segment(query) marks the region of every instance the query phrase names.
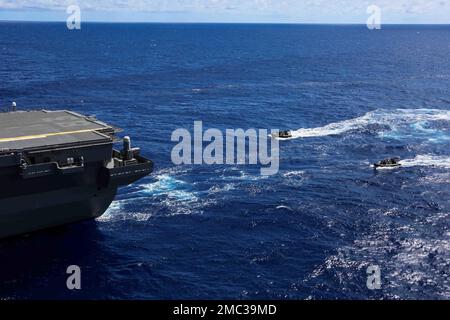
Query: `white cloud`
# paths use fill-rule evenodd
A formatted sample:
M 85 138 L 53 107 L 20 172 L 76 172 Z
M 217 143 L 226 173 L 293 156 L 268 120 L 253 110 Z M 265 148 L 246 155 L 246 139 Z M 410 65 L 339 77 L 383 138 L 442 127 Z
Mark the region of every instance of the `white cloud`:
M 446 0 L 338 0 L 334 1 L 326 0 L 128 0 L 98 0 L 94 1 L 82 0 L 0 0 L 0 9 L 18 10 L 64 10 L 69 4 L 79 4 L 82 10 L 90 11 L 113 12 L 125 13 L 129 12 L 150 13 L 184 13 L 203 15 L 218 15 L 222 14 L 254 16 L 278 16 L 290 19 L 321 19 L 326 21 L 327 17 L 352 21 L 356 19 L 360 20 L 366 13 L 366 8 L 373 3 L 381 8 L 383 15 L 397 17 L 423 16 L 430 20 L 437 16 L 441 17 L 446 16 L 450 18 L 450 1 Z
M 418 13 L 446 8 L 449 9 L 449 2 L 441 0 L 377 0 L 370 1 L 352 0 L 340 0 L 336 1 L 322 0 L 208 0 L 96 0 L 98 1 L 76 0 L 0 0 L 0 8 L 7 9 L 33 9 L 37 8 L 41 9 L 58 10 L 66 7 L 71 4 L 78 4 L 83 8 L 87 9 L 108 10 L 121 10 L 126 9 L 132 11 L 136 10 L 159 11 L 185 11 L 190 10 L 194 11 L 213 10 L 249 10 L 266 11 L 270 12 L 284 10 L 303 10 L 307 11 L 318 8 L 338 10 L 342 10 L 367 8 L 368 5 L 374 4 L 389 10 Z

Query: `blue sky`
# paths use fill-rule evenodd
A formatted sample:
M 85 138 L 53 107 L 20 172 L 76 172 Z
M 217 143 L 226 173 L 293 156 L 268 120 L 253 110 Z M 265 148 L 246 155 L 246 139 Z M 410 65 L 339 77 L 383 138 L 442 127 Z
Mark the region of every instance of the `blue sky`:
M 72 4 L 80 5 L 82 16 L 82 21 L 141 22 L 260 22 L 293 23 L 366 23 L 368 15 L 366 11 L 368 6 L 373 4 L 379 6 L 382 11 L 382 23 L 450 23 L 450 0 L 302 0 L 128 0 L 0 0 L 0 20 L 55 21 L 65 21 L 67 17 L 66 8 Z

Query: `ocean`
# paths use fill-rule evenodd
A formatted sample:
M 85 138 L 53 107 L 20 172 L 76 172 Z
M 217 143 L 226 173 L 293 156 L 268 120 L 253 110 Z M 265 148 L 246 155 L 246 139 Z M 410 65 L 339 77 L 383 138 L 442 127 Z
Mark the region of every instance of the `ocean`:
M 84 23 L 81 30 L 68 30 L 64 23 L 22 23 L 4 22 L 0 24 L 0 109 L 5 109 L 15 100 L 19 109 L 71 109 L 122 128 L 155 164 L 154 174 L 122 189 L 108 211 L 95 221 L 82 222 L 0 242 L 0 299 L 413 299 L 450 299 L 450 26 L 383 26 L 381 30 L 368 30 L 364 25 L 170 24 L 118 24 Z M 203 121 L 204 128 L 273 128 L 293 130 L 293 139 L 280 142 L 280 172 L 274 176 L 261 176 L 257 165 L 173 165 L 171 133 L 178 128 L 192 129 L 194 121 Z M 78 265 L 82 271 L 82 289 L 71 291 L 66 288 L 67 266 Z M 401 168 L 375 171 L 370 164 L 392 156 L 403 158 Z M 372 291 L 367 284 L 369 266 L 379 267 L 382 288 Z

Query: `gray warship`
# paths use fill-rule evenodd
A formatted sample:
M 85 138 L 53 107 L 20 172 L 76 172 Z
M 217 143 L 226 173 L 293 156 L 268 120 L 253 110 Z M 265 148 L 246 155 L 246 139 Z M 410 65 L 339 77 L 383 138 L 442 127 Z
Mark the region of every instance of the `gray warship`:
M 151 173 L 153 169 L 153 162 L 141 155 L 139 148 L 132 148 L 129 136 L 124 138 L 122 150 L 116 150 L 113 144 L 119 140 L 115 136 L 121 130 L 90 117 L 69 111 L 16 111 L 13 103 L 14 110 L 0 113 L 0 196 L 0 238 L 4 238 L 88 219 L 99 217 L 105 212 L 115 197 L 118 187 L 130 184 Z

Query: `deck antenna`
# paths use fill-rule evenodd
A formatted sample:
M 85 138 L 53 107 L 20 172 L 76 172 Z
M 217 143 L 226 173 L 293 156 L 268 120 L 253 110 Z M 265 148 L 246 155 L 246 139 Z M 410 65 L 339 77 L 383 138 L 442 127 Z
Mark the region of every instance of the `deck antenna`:
M 123 139 L 123 151 L 125 160 L 132 160 L 133 156 L 132 150 L 131 147 L 131 140 L 129 136 L 125 136 Z
M 16 102 L 13 101 L 12 104 L 12 111 L 15 112 L 16 110 L 16 105 L 17 107 Z

